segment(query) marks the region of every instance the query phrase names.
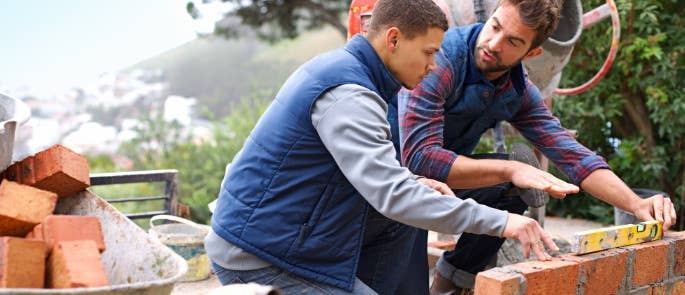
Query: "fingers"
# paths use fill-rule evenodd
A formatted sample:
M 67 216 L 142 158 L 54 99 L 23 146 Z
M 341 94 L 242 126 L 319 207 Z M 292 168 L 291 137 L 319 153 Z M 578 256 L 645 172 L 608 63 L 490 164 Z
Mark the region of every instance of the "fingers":
M 533 219 L 516 214 L 509 213 L 506 227 L 502 235 L 504 237 L 509 237 L 518 239 L 521 243 L 524 257 L 529 258 L 532 251 L 538 260 L 544 261 L 552 259 L 545 248 L 545 244 L 553 251 L 558 251 L 558 247 L 547 233 L 543 231 L 539 224 Z
M 553 250 L 558 251 L 558 248 L 551 238 L 550 239 L 549 235 L 542 230 L 536 222 L 535 227 L 531 228 L 532 234 L 535 238 L 535 242 L 533 243 L 532 248 L 533 252 L 538 260 L 542 261 L 546 261 L 551 260 L 551 255 L 549 255 L 545 248 L 545 242 Z
M 675 210 L 675 206 L 671 203 L 670 213 L 671 219 L 671 223 L 669 224 L 669 228 L 672 224 L 673 226 L 676 222 L 677 221 L 676 218 L 677 215 Z M 669 201 L 670 203 L 670 200 Z
M 567 192 L 568 193 L 576 193 L 579 191 L 579 187 L 570 183 L 568 183 L 562 180 L 547 172 L 544 172 L 544 176 L 547 180 L 549 182 L 554 186 L 558 187 L 559 189 Z
M 664 197 L 663 200 L 663 210 L 662 212 L 664 221 L 663 226 L 664 226 L 664 230 L 666 230 L 675 223 L 676 219 L 675 210 L 674 206 L 670 199 Z
M 551 249 L 552 252 L 556 253 L 560 250 L 550 235 L 543 231 L 542 240 L 547 247 L 547 248 Z
M 444 195 L 449 195 L 453 196 L 455 195 L 453 191 L 446 184 L 432 179 L 426 178 L 418 178 L 417 181 L 440 193 Z
M 533 250 L 537 259 L 540 261 L 547 261 L 551 260 L 551 256 L 548 254 L 542 241 L 538 240 L 534 245 Z
M 661 195 L 655 195 L 646 199 L 640 200 L 641 205 L 637 207 L 640 208 L 634 212 L 635 216 L 642 221 L 658 220 L 663 223 L 664 232 L 667 230 L 676 223 L 676 212 L 672 201 L 668 198 Z
M 524 233 L 525 241 L 524 239 L 520 239 L 521 242 L 523 247 L 524 252 L 524 256 L 525 258 L 529 258 L 532 249 L 534 254 L 534 252 L 537 241 L 532 234 L 528 228 L 524 228 Z
M 580 190 L 578 186 L 568 183 L 556 177 L 549 173 L 526 164 L 522 164 L 520 169 L 512 176 L 512 181 L 515 186 L 522 188 L 532 188 L 545 191 L 553 197 L 561 199 L 567 195 L 579 192 Z
M 436 181 L 437 182 L 437 186 L 436 190 L 443 194 L 444 195 L 448 195 L 455 196 L 455 194 L 453 190 L 448 186 L 444 183 Z
M 676 221 L 676 215 L 674 206 L 671 200 L 659 194 L 651 197 L 646 200 L 650 205 L 650 210 L 652 214 L 648 214 L 650 218 L 664 223 L 663 224 L 664 230 L 668 230 Z
M 651 198 L 653 202 L 651 202 L 653 207 L 654 217 L 657 221 L 664 222 L 663 209 L 664 211 L 664 199 L 662 195 L 656 195 Z

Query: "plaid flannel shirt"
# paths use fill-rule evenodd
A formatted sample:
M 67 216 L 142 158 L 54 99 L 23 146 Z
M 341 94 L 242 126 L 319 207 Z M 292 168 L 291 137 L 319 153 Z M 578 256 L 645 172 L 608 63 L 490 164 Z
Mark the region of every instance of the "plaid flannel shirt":
M 578 184 L 596 169 L 610 169 L 604 159 L 582 145 L 562 126 L 557 118 L 553 116 L 544 103 L 539 91 L 527 78 L 522 65 L 518 65 L 496 81 L 488 81 L 475 67 L 472 54 L 482 23 L 470 26 L 450 29 L 446 34 L 441 50 L 436 56 L 437 68 L 412 91 L 404 89 L 398 94 L 399 136 L 403 164 L 417 174 L 445 182 L 451 167 L 459 154 L 467 155 L 472 153 L 481 135 L 497 121 L 507 121 L 568 176 L 571 182 Z M 446 101 L 454 102 L 446 107 Z

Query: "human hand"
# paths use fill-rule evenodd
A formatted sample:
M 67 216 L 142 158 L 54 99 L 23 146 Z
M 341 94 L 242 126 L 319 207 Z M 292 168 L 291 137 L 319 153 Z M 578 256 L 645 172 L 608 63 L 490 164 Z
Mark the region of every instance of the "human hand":
M 527 164 L 516 161 L 509 161 L 512 166 L 511 169 L 511 182 L 517 187 L 526 189 L 531 188 L 546 191 L 551 196 L 558 199 L 564 199 L 568 194 L 579 193 L 579 187 L 566 182 L 558 178 L 547 172 Z
M 518 239 L 521 243 L 525 259 L 530 256 L 531 251 L 535 254 L 536 258 L 541 261 L 551 260 L 551 257 L 545 248 L 545 244 L 552 252 L 558 253 L 559 249 L 552 239 L 549 234 L 545 232 L 535 220 L 518 214 L 508 213 L 508 219 L 504 230 L 502 236 L 506 238 L 513 238 Z
M 418 179 L 417 180 L 417 181 L 442 194 L 445 195 L 455 196 L 454 192 L 444 183 L 438 181 L 433 179 L 422 177 Z
M 669 198 L 667 198 L 660 194 L 658 194 L 646 199 L 641 199 L 633 213 L 639 220 L 644 221 L 655 220 L 663 222 L 663 229 L 665 231 L 676 222 L 676 214 L 674 206 Z

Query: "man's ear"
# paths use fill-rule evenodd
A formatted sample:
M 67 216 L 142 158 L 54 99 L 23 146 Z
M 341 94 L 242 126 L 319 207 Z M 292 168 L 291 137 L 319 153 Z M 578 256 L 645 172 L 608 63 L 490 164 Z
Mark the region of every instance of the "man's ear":
M 385 43 L 386 47 L 390 52 L 394 52 L 398 46 L 398 42 L 400 38 L 400 32 L 398 28 L 396 27 L 392 27 L 386 30 L 385 39 Z
M 523 59 L 525 60 L 531 58 L 535 57 L 541 54 L 542 54 L 543 50 L 541 46 L 539 46 L 529 51 Z

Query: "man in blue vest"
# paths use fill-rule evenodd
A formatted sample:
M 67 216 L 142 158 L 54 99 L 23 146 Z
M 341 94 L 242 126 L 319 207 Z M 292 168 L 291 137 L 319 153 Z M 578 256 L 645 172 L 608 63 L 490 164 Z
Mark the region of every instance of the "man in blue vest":
M 557 249 L 550 237 L 530 218 L 455 198 L 450 189 L 442 183 L 417 177 L 396 161 L 387 118 L 387 103 L 401 87 L 414 88 L 434 67 L 434 56 L 438 52 L 447 23 L 441 10 L 430 0 L 381 0 L 376 4 L 367 37 L 355 36 L 344 48 L 321 55 L 304 64 L 289 77 L 247 139 L 242 149 L 227 168 L 212 221 L 212 230 L 204 243 L 222 284 L 252 282 L 279 287 L 289 294 L 396 294 L 410 291 L 399 289 L 397 279 L 403 275 L 416 227 L 454 234 L 465 232 L 518 239 L 523 243 L 542 240 L 552 251 Z M 544 246 L 533 249 L 539 260 L 551 259 Z M 568 184 L 565 191 L 573 192 L 578 189 Z
M 559 17 L 559 9 L 555 0 L 501 0 L 493 14 L 486 23 L 454 28 L 447 31 L 440 51 L 436 56 L 437 68 L 413 90 L 402 90 L 398 96 L 400 142 L 402 147 L 402 162 L 414 173 L 443 182 L 457 191 L 457 197 L 515 213 L 522 213 L 527 206 L 519 197 L 508 197 L 513 187 L 545 191 L 558 199 L 566 196 L 565 184 L 550 174 L 527 164 L 512 160 L 506 154 L 491 155 L 500 159 L 477 159 L 470 156 L 483 133 L 500 121 L 507 121 L 568 176 L 572 182 L 603 201 L 632 213 L 641 220 L 660 220 L 666 229 L 676 222 L 674 206 L 669 199 L 659 195 L 642 200 L 619 178 L 609 168 L 603 159 L 583 146 L 565 130 L 545 106 L 538 89 L 528 80 L 520 61 L 541 54 L 540 44 L 555 30 Z M 467 233 L 460 237 L 455 250 L 446 252 L 437 263 L 431 294 L 456 294 L 474 286 L 475 274 L 484 269 L 496 254 L 504 240 L 498 237 Z M 525 253 L 541 246 L 538 239 L 522 244 Z

